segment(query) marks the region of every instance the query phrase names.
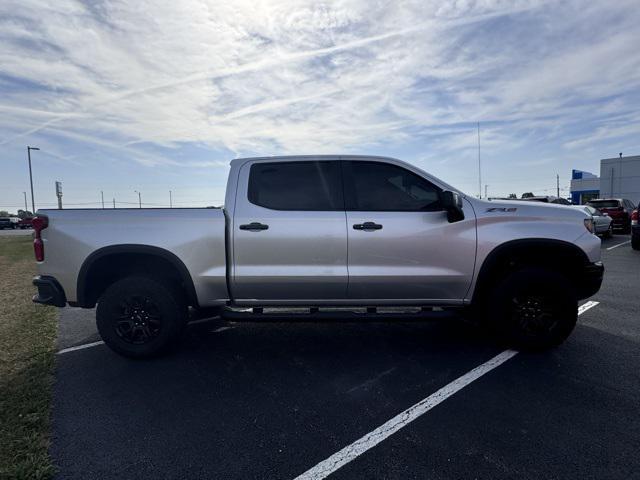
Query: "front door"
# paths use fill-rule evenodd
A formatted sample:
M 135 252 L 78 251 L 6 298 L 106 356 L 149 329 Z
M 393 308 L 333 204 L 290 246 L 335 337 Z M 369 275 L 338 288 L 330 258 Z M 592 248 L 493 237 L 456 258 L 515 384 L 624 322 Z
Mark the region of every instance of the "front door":
M 340 164 L 338 161 L 257 161 L 246 164 L 240 169 L 233 227 L 233 264 L 231 290 L 237 303 L 260 301 L 309 304 L 308 300 L 346 299 L 347 282 L 347 238 Z
M 440 189 L 424 178 L 398 165 L 383 162 L 361 161 L 344 161 L 343 167 L 349 250 L 349 278 L 348 295 L 349 299 L 402 300 L 420 300 L 457 304 L 464 298 L 472 280 L 475 259 L 476 237 L 475 217 L 470 207 L 465 209 L 465 220 L 450 224 L 440 204 Z

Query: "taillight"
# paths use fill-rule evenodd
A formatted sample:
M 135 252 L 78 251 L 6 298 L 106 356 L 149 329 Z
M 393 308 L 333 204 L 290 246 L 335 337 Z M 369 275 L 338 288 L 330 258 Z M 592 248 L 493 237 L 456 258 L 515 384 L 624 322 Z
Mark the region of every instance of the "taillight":
M 591 233 L 594 233 L 594 226 L 593 219 L 591 218 L 586 218 L 588 219 L 584 219 L 584 225 L 587 230 Z
M 44 244 L 41 235 L 42 230 L 48 227 L 48 217 L 38 217 L 40 216 L 32 218 L 32 226 L 34 230 L 34 241 L 33 241 L 35 257 L 38 262 L 44 261 Z
M 634 226 L 638 226 L 639 214 L 638 209 L 637 209 L 633 211 L 631 215 L 631 225 Z

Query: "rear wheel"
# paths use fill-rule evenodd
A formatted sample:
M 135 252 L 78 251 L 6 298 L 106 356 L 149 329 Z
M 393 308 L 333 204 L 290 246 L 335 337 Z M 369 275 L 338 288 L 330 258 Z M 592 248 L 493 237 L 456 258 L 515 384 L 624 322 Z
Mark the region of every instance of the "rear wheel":
M 149 277 L 141 276 L 132 276 L 120 280 L 109 286 L 100 299 L 97 307 L 96 316 L 98 330 L 103 340 L 112 350 L 127 357 L 140 358 L 155 356 L 167 350 L 179 337 L 186 324 L 188 314 L 187 307 L 179 290 Z
M 554 347 L 562 343 L 574 329 L 577 319 L 577 300 L 576 293 L 566 277 L 554 271 L 532 267 L 519 270 L 510 274 L 499 283 L 492 294 L 488 305 L 489 321 L 498 335 L 512 347 L 527 350 L 542 350 Z

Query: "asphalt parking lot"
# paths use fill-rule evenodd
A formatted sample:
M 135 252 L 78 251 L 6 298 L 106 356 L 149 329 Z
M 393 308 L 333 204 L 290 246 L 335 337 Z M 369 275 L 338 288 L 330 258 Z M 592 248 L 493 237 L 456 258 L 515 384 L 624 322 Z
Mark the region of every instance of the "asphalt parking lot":
M 460 321 L 360 323 L 229 323 L 215 320 L 190 326 L 180 350 L 169 356 L 149 361 L 131 361 L 117 356 L 100 343 L 93 325 L 93 311 L 65 309 L 61 314 L 58 360 L 54 393 L 52 454 L 60 479 L 113 478 L 196 479 L 295 478 L 308 471 L 308 478 L 363 478 L 367 479 L 548 478 L 637 478 L 640 467 L 640 319 L 639 310 L 640 252 L 631 251 L 627 236 L 617 235 L 602 242 L 606 272 L 603 287 L 584 308 L 573 336 L 557 350 L 538 354 L 509 354 L 506 361 L 450 396 L 440 394 L 460 378 L 504 351 Z M 374 441 L 368 434 L 415 404 L 422 405 L 423 412 Z M 370 442 L 349 452 L 348 461 L 339 469 L 334 468 L 347 457 L 334 455 L 364 437 Z M 422 400 L 440 398 L 432 408 Z

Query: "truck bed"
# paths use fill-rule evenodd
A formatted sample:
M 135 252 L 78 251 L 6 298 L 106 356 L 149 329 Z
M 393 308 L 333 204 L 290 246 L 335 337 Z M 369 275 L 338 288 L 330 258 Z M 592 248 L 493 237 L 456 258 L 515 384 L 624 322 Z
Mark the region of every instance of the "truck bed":
M 223 210 L 218 208 L 179 208 L 133 209 L 89 209 L 39 210 L 37 215 L 47 215 L 50 224 L 42 233 L 45 250 L 45 260 L 38 264 L 39 271 L 55 277 L 63 286 L 68 302 L 77 302 L 78 273 L 90 255 L 94 256 L 105 248 L 115 249 L 123 245 L 142 245 L 163 250 L 177 257 L 191 274 L 198 299 L 202 307 L 223 304 L 228 298 L 226 282 L 225 217 Z

